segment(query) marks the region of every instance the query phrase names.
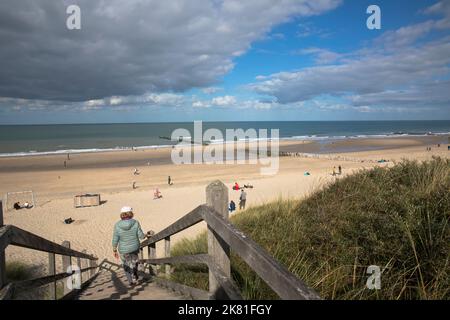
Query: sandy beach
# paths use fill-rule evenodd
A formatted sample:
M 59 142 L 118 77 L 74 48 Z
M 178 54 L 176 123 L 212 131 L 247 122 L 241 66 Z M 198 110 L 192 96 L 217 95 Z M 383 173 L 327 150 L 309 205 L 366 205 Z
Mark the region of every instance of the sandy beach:
M 238 204 L 239 192 L 231 190 L 232 183 L 251 184 L 255 187 L 247 190 L 247 208 L 279 198 L 302 198 L 327 183 L 358 170 L 375 166 L 389 166 L 402 159 L 426 160 L 438 156 L 450 158 L 447 137 L 407 137 L 375 139 L 350 139 L 331 142 L 326 145 L 318 142 L 286 141 L 281 143 L 279 151 L 288 152 L 292 155 L 280 157 L 279 173 L 272 176 L 261 176 L 260 165 L 238 164 L 211 165 L 205 164 L 175 165 L 170 162 L 170 148 L 166 149 L 80 154 L 72 154 L 69 161 L 66 155 L 56 155 L 9 158 L 0 158 L 0 193 L 28 190 L 33 190 L 37 207 L 27 210 L 6 210 L 4 216 L 5 224 L 14 225 L 59 243 L 65 240 L 70 241 L 73 249 L 80 250 L 86 249 L 101 259 L 114 259 L 111 250 L 111 238 L 113 225 L 118 221 L 121 206 L 128 205 L 134 208 L 136 218 L 140 221 L 144 231 L 151 230 L 158 232 L 205 201 L 205 186 L 217 178 L 230 187 L 229 198 Z M 10 246 L 6 251 L 8 261 L 19 260 L 36 265 L 46 265 L 48 257 L 46 253 Z M 100 193 L 104 202 L 100 207 L 74 208 L 74 195 L 82 193 Z M 186 230 L 173 238 L 174 242 L 183 237 L 193 237 L 206 228 L 203 223 Z M 343 176 L 331 176 L 332 170 L 340 164 L 343 169 Z M 164 198 L 153 200 L 154 188 L 159 188 Z M 70 217 L 76 221 L 67 226 L 63 220 Z M 167 185 L 167 178 L 170 174 L 174 183 L 171 187 Z M 133 175 L 134 168 L 138 168 L 140 175 Z M 136 181 L 137 189 L 132 189 L 132 181 Z M 163 248 L 157 247 L 157 253 L 161 254 Z M 67 169 L 62 165 L 66 159 Z M 305 176 L 306 170 L 311 175 Z M 379 163 L 383 159 L 388 162 Z

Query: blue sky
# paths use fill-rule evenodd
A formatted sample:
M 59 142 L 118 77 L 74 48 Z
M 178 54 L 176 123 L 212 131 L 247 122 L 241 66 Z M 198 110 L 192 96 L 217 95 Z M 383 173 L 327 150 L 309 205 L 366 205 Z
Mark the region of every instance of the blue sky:
M 172 0 L 170 5 L 147 3 L 147 11 L 133 0 L 125 10 L 118 1 L 110 1 L 107 7 L 81 0 L 76 2 L 82 11 L 82 30 L 63 31 L 66 17 L 63 6 L 52 7 L 53 3 L 44 1 L 43 5 L 24 0 L 28 6 L 15 9 L 13 5 L 2 9 L 14 23 L 10 26 L 0 24 L 0 37 L 13 39 L 10 49 L 0 48 L 1 68 L 6 71 L 0 78 L 0 123 L 71 123 L 126 122 L 260 120 L 399 120 L 450 119 L 449 67 L 450 61 L 450 1 L 362 0 L 285 1 L 281 5 L 274 1 L 249 1 L 244 5 L 234 1 L 194 1 Z M 367 6 L 377 4 L 381 10 L 381 30 L 369 30 L 366 26 Z M 24 21 L 27 12 L 40 10 L 49 17 L 51 13 L 64 11 L 53 20 Z M 32 28 L 20 28 L 24 25 L 36 26 Z

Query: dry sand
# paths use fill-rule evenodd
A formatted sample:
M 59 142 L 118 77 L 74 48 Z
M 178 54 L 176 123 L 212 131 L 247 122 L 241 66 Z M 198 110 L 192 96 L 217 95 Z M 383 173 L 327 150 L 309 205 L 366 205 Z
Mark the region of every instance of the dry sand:
M 11 224 L 56 242 L 70 241 L 73 249 L 80 250 L 85 249 L 102 259 L 113 259 L 111 248 L 112 229 L 119 216 L 120 208 L 125 205 L 132 206 L 144 230 L 160 231 L 205 201 L 205 186 L 213 180 L 220 179 L 230 188 L 229 197 L 238 204 L 239 192 L 230 189 L 235 180 L 242 185 L 248 183 L 253 185 L 254 189 L 247 189 L 247 208 L 279 198 L 303 198 L 326 183 L 339 178 L 330 175 L 334 166 L 342 165 L 345 175 L 361 169 L 376 166 L 389 166 L 403 158 L 425 160 L 437 155 L 450 158 L 446 143 L 437 148 L 436 139 L 428 138 L 365 139 L 334 142 L 330 153 L 311 158 L 301 157 L 281 157 L 279 173 L 272 176 L 262 176 L 258 165 L 209 165 L 205 164 L 175 165 L 169 163 L 171 149 L 72 155 L 65 170 L 62 165 L 67 156 L 41 156 L 21 158 L 0 158 L 0 193 L 23 190 L 33 190 L 36 197 L 36 207 L 28 210 L 7 210 L 4 215 L 5 224 Z M 11 246 L 6 249 L 7 261 L 18 260 L 37 265 L 46 265 L 49 257 L 46 253 Z M 73 196 L 80 193 L 100 193 L 105 203 L 98 207 L 82 208 L 75 209 Z M 193 237 L 206 228 L 202 223 L 172 237 L 174 243 L 182 237 Z M 281 150 L 292 152 L 305 152 L 305 142 L 282 142 Z M 375 150 L 339 153 L 332 150 L 352 150 L 362 145 Z M 163 199 L 153 200 L 153 191 L 157 187 L 162 191 Z M 68 226 L 64 224 L 63 219 L 71 217 L 76 221 Z M 175 185 L 167 186 L 167 175 L 172 177 Z M 142 172 L 138 176 L 132 175 L 135 166 Z M 162 253 L 162 244 L 157 244 L 157 255 Z M 136 181 L 138 188 L 132 191 L 132 181 Z M 387 163 L 376 163 L 381 159 L 391 160 Z M 307 148 L 316 149 L 324 147 L 311 145 Z M 432 151 L 426 151 L 426 146 L 432 146 Z M 310 172 L 311 176 L 304 176 L 305 171 Z

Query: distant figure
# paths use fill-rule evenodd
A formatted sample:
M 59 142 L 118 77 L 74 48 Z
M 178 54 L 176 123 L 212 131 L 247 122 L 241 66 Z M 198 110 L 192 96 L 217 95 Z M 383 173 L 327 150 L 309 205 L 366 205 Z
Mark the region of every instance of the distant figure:
M 333 167 L 332 175 L 335 176 L 336 174 L 336 167 Z
M 33 207 L 30 203 L 27 202 L 26 201 L 22 207 L 23 208 L 29 209 Z
M 247 195 L 245 191 L 243 190 L 241 190 L 239 206 L 240 210 L 241 210 L 245 209 L 246 201 L 246 197 Z
M 234 201 L 232 200 L 231 199 L 229 206 L 229 211 L 232 212 L 236 210 L 236 205 Z
M 240 190 L 240 187 L 236 181 L 232 189 L 238 191 L 236 190 Z
M 249 184 L 244 184 L 244 188 L 253 188 L 253 185 Z
M 342 173 L 342 168 L 340 164 L 338 167 L 338 174 L 341 175 Z
M 133 218 L 133 208 L 125 206 L 121 210 L 120 216 L 121 220 L 116 223 L 114 227 L 112 240 L 113 254 L 116 259 L 120 258 L 128 281 L 131 287 L 137 282 L 138 278 L 139 249 L 140 245 L 140 241 L 148 237 L 150 233 L 144 234 L 138 221 Z
M 20 202 L 16 202 L 15 204 L 14 202 L 13 208 L 16 210 L 20 210 L 22 208 L 20 204 Z
M 168 176 L 168 185 L 172 185 L 173 183 L 171 177 L 172 176 Z
M 133 174 L 135 175 L 139 175 L 139 170 L 136 168 L 134 168 L 134 170 Z
M 67 168 L 67 163 L 65 159 L 64 164 L 64 168 Z
M 440 144 L 438 144 L 437 147 L 440 148 Z
M 67 160 L 70 160 L 70 153 L 68 153 L 67 156 Z
M 158 188 L 156 188 L 154 192 L 154 200 L 157 199 L 163 198 L 162 197 L 162 195 Z
M 74 222 L 74 221 L 71 217 L 64 220 L 65 225 L 66 224 L 70 224 Z
M 132 189 L 136 189 L 136 181 L 133 181 L 132 185 Z

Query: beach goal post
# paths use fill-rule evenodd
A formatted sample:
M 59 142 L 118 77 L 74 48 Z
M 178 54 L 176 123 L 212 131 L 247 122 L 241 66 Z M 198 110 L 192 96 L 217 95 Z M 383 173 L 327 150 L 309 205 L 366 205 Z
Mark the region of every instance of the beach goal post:
M 14 203 L 19 202 L 23 205 L 26 201 L 27 202 L 32 205 L 32 208 L 34 208 L 36 204 L 35 203 L 35 198 L 34 193 L 31 189 L 26 191 L 7 192 L 5 196 L 4 210 L 12 210 L 14 207 Z

